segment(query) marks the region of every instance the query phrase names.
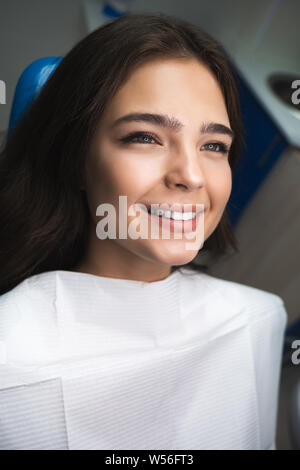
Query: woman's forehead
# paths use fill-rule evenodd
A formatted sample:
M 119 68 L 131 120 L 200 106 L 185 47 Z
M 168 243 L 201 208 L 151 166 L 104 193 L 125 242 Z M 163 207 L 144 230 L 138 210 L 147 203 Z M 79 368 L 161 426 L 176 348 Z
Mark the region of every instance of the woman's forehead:
M 207 68 L 197 61 L 185 62 L 181 60 L 165 61 L 149 63 L 139 67 L 116 93 L 107 106 L 102 118 L 110 127 L 125 115 L 137 113 L 162 114 L 173 116 L 186 122 L 194 119 L 221 121 L 225 126 L 229 122 L 224 98 L 220 86 L 214 76 Z M 152 72 L 154 66 L 156 74 Z M 130 122 L 124 120 L 121 122 Z

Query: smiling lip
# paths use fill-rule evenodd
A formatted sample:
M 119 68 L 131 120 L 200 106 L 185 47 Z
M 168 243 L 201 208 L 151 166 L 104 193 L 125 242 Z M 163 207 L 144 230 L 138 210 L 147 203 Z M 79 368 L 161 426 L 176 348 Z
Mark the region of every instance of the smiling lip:
M 148 210 L 150 210 L 152 204 L 155 208 L 156 205 L 160 208 L 164 210 L 170 210 L 183 213 L 186 212 L 195 212 L 200 213 L 204 211 L 205 210 L 205 205 L 200 203 L 197 203 L 197 205 L 201 205 L 204 206 L 197 209 L 196 204 L 188 203 L 185 203 L 185 205 L 175 204 L 177 203 L 170 204 L 164 203 L 160 204 L 158 203 L 154 203 L 150 204 L 146 203 L 144 205 L 146 206 Z
M 191 203 L 190 207 L 194 210 L 189 209 L 189 205 L 187 205 L 185 209 L 184 205 L 174 204 L 169 205 L 172 209 L 176 208 L 176 212 L 184 213 L 191 212 L 197 212 L 193 218 L 186 220 L 181 219 L 177 220 L 172 218 L 164 217 L 150 212 L 151 204 L 144 204 L 140 207 L 146 212 L 145 206 L 147 209 L 147 213 L 150 220 L 154 220 L 155 224 L 159 223 L 158 224 L 159 228 L 172 232 L 182 233 L 189 232 L 195 232 L 197 228 L 198 222 L 200 217 L 200 213 L 202 213 L 205 211 L 205 207 L 196 211 L 196 205 Z M 167 209 L 167 204 L 157 204 L 158 208 Z M 200 205 L 204 206 L 204 204 L 200 204 Z M 156 203 L 152 203 L 153 205 Z

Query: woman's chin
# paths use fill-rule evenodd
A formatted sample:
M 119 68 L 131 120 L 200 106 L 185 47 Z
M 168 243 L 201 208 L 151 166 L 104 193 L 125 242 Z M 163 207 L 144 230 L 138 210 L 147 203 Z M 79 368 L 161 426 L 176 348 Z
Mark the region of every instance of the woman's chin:
M 199 241 L 191 240 L 164 240 L 160 239 L 152 240 L 143 239 L 131 240 L 128 239 L 124 240 L 117 240 L 117 243 L 123 247 L 132 254 L 145 260 L 160 264 L 165 266 L 182 265 L 188 264 L 190 262 L 196 257 L 203 245 Z
M 197 249 L 187 249 L 175 243 L 169 241 L 168 245 L 163 247 L 163 249 L 156 249 L 152 254 L 155 259 L 161 263 L 167 265 L 184 265 L 192 261 L 197 255 L 199 251 L 200 247 Z

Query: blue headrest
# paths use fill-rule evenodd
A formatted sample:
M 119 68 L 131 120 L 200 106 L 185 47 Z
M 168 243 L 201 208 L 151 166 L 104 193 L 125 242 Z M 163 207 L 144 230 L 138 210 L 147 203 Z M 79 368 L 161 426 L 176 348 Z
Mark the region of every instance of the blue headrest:
M 12 129 L 27 107 L 35 98 L 44 84 L 63 58 L 61 57 L 44 57 L 36 60 L 26 67 L 19 79 L 16 87 L 11 110 L 9 122 L 8 135 L 9 135 Z

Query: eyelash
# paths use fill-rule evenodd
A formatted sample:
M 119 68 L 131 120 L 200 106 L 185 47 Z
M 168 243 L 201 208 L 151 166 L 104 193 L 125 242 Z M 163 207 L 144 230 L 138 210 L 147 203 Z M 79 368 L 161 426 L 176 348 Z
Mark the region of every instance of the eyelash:
M 157 142 L 157 140 L 153 134 L 141 132 L 136 132 L 131 134 L 130 134 L 120 140 L 124 143 L 128 143 L 133 141 L 134 138 L 145 137 L 151 138 Z M 229 148 L 226 144 L 219 142 L 211 142 L 203 145 L 215 145 L 219 146 L 221 150 L 214 152 L 225 154 L 229 153 Z M 146 144 L 149 142 L 135 142 L 138 143 Z

